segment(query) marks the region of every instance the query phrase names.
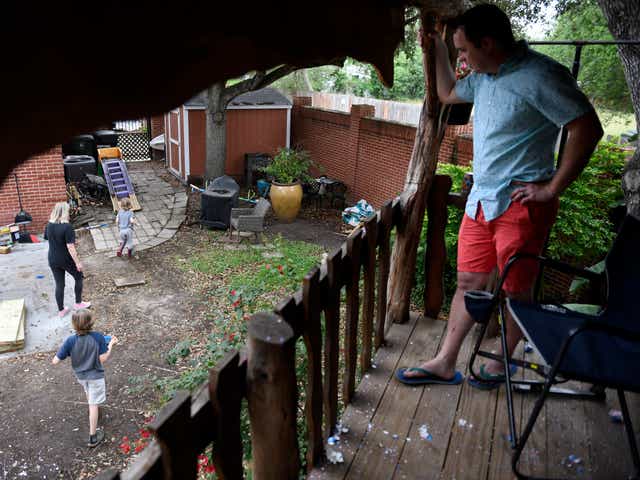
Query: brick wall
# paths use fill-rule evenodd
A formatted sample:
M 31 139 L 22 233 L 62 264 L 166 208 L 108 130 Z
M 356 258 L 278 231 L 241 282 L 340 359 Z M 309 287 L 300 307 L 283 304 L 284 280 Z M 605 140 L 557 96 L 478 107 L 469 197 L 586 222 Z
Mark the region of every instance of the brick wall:
M 347 185 L 349 200 L 354 202 L 362 198 L 378 208 L 387 200 L 395 197 L 402 191 L 414 143 L 416 128 L 412 126 L 373 118 L 374 108 L 368 105 L 353 105 L 350 113 L 331 111 L 311 108 L 311 97 L 295 97 L 292 113 L 292 144 L 308 150 L 315 162 L 323 166 L 327 176 L 339 179 Z M 468 165 L 472 158 L 472 126 L 448 126 L 439 154 L 439 161 Z
M 33 218 L 33 222 L 28 229 L 34 233 L 42 233 L 53 206 L 57 201 L 66 201 L 66 191 L 62 158 L 61 147 L 58 146 L 30 158 L 14 169 L 0 184 L 0 225 L 12 223 L 20 208 L 16 188 L 14 173 L 18 175 L 18 179 L 23 207 Z
M 157 115 L 151 117 L 151 129 L 150 127 L 151 138 L 155 138 L 155 137 L 164 133 L 164 115 Z

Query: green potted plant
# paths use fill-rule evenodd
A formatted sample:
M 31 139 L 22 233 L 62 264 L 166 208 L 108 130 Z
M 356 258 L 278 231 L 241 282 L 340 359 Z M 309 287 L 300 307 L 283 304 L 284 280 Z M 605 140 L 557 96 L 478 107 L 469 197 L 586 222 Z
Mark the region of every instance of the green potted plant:
M 288 148 L 280 148 L 270 164 L 260 169 L 273 179 L 269 195 L 276 216 L 281 220 L 290 222 L 296 217 L 300 209 L 303 192 L 301 182 L 312 180 L 308 172 L 313 163 L 308 153 L 304 150 Z

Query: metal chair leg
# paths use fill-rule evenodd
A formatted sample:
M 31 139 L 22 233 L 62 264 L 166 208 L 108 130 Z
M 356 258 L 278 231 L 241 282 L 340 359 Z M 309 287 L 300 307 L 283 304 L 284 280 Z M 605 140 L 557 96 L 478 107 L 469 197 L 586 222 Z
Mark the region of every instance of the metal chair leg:
M 535 479 L 518 471 L 518 463 L 523 450 L 536 422 L 551 388 L 555 374 L 545 382 L 544 389 L 534 405 L 533 409 L 526 426 L 519 439 L 515 444 L 512 456 L 512 472 L 520 479 Z
M 515 418 L 513 404 L 513 393 L 511 379 L 511 374 L 509 352 L 507 346 L 507 342 L 506 321 L 503 303 L 499 304 L 501 334 L 501 342 L 503 353 L 503 363 L 505 375 L 505 385 L 509 420 L 509 424 L 511 439 L 511 446 L 515 447 L 517 440 L 517 434 L 515 426 Z
M 625 395 L 623 390 L 619 389 L 617 391 L 618 395 L 626 431 L 628 439 L 635 470 L 634 478 L 640 478 L 640 458 L 631 419 L 630 417 Z

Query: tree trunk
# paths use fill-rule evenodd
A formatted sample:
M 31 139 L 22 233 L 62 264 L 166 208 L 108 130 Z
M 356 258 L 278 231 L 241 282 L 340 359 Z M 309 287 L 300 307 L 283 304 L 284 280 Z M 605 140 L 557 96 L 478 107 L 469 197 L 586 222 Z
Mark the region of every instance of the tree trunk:
M 208 92 L 208 104 L 206 112 L 206 154 L 205 181 L 224 175 L 225 171 L 226 149 L 226 103 L 223 99 L 225 82 L 218 82 L 209 87 Z
M 609 29 L 616 40 L 640 40 L 640 2 L 636 0 L 597 0 L 609 24 Z M 640 45 L 619 45 L 618 50 L 631 95 L 631 99 L 636 117 L 636 132 L 640 126 Z M 626 167 L 622 179 L 622 184 L 627 202 L 627 211 L 636 218 L 640 219 L 640 149 L 636 148 L 635 152 Z
M 393 249 L 388 287 L 387 321 L 402 323 L 409 319 L 410 296 L 415 272 L 417 252 L 429 189 L 436 170 L 438 153 L 446 125 L 447 112 L 443 111 L 443 106 L 437 98 L 435 76 L 435 51 L 433 40 L 428 43 L 425 59 L 425 77 L 426 85 L 425 96 L 411 159 L 407 174 L 404 190 L 401 197 L 404 216 L 402 224 L 398 228 L 397 235 Z M 434 15 L 428 15 L 422 19 L 424 31 L 433 31 L 436 19 Z

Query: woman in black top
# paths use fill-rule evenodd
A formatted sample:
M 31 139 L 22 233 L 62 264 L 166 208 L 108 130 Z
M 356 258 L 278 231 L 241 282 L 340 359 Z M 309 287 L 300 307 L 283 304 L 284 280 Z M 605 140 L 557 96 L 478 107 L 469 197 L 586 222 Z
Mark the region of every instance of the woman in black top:
M 83 266 L 79 259 L 75 246 L 75 232 L 69 221 L 69 205 L 65 202 L 59 202 L 54 206 L 48 223 L 45 229 L 45 237 L 49 242 L 48 262 L 53 274 L 56 286 L 55 295 L 60 317 L 66 316 L 70 309 L 64 306 L 65 272 L 69 273 L 75 279 L 75 309 L 90 308 L 90 302 L 82 302 L 83 273 Z

